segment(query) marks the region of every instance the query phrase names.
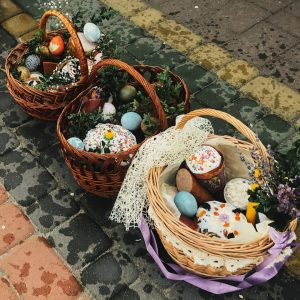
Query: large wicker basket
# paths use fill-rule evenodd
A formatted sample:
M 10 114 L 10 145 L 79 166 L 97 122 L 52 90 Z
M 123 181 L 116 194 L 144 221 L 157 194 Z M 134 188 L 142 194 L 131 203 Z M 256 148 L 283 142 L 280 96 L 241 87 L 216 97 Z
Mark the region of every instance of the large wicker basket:
M 40 29 L 44 31 L 44 41 L 49 41 L 55 35 L 63 33 L 64 30 L 60 30 L 46 33 L 46 25 L 47 21 L 50 16 L 55 16 L 63 23 L 67 30 L 69 32 L 76 50 L 75 56 L 79 59 L 80 67 L 80 80 L 73 85 L 66 86 L 61 90 L 44 91 L 36 89 L 26 85 L 14 78 L 12 71 L 13 67 L 21 61 L 24 56 L 28 51 L 28 47 L 27 43 L 23 43 L 19 44 L 11 51 L 6 60 L 5 68 L 7 77 L 7 88 L 14 99 L 22 108 L 26 112 L 35 118 L 47 120 L 56 120 L 65 106 L 72 100 L 85 88 L 88 77 L 88 70 L 87 59 L 79 38 L 75 29 L 69 19 L 58 11 L 50 10 L 43 14 L 40 21 Z
M 149 203 L 159 221 L 178 239 L 185 245 L 222 258 L 229 258 L 236 259 L 266 257 L 268 249 L 274 245 L 267 235 L 260 239 L 250 243 L 233 243 L 228 240 L 223 240 L 216 237 L 211 237 L 196 231 L 179 221 L 167 207 L 160 193 L 160 175 L 164 168 L 154 168 L 150 170 L 147 182 Z M 176 128 L 182 128 L 188 120 L 197 116 L 209 116 L 218 118 L 226 121 L 232 125 L 252 143 L 250 143 L 228 136 L 223 137 L 243 149 L 248 151 L 253 148 L 258 149 L 265 159 L 269 158 L 265 147 L 257 138 L 253 132 L 243 123 L 227 113 L 211 109 L 200 109 L 191 112 L 184 117 Z M 166 250 L 176 263 L 186 270 L 205 277 L 221 277 L 244 274 L 253 269 L 255 265 L 249 265 L 234 272 L 229 272 L 225 267 L 217 268 L 205 265 L 196 264 L 193 259 L 185 254 L 167 240 L 163 232 L 158 229 L 158 226 L 155 227 Z M 296 219 L 289 224 L 289 229 L 295 231 L 297 224 Z M 210 135 L 210 139 L 216 137 L 215 135 Z
M 149 96 L 155 108 L 160 124 L 161 130 L 165 130 L 168 126 L 168 123 L 163 108 L 157 95 L 151 83 L 155 81 L 156 74 L 162 71 L 160 67 L 140 66 L 131 66 L 121 61 L 113 59 L 108 59 L 100 62 L 94 67 L 90 79 L 93 83 L 65 108 L 59 118 L 57 124 L 57 132 L 64 158 L 74 177 L 78 184 L 84 189 L 89 192 L 105 198 L 112 198 L 117 196 L 126 173 L 132 159 L 140 144 L 133 147 L 126 151 L 115 154 L 101 154 L 79 150 L 70 145 L 66 140 L 65 135 L 68 125 L 67 115 L 71 113 L 78 112 L 81 104 L 81 99 L 96 85 L 102 83 L 95 79 L 98 70 L 108 66 L 114 66 L 130 74 L 135 81 L 135 84 L 142 86 Z M 182 82 L 184 88 L 184 92 L 181 96 L 185 104 L 185 111 L 189 111 L 189 92 L 184 81 L 174 74 L 170 75 L 175 82 Z M 147 72 L 150 74 L 150 83 L 142 76 Z

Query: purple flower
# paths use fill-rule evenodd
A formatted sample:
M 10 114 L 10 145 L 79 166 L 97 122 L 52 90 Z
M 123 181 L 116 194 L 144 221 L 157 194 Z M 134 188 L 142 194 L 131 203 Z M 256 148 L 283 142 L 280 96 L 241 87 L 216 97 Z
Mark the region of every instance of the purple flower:
M 279 184 L 277 191 L 277 196 L 278 204 L 277 208 L 278 212 L 285 213 L 283 214 L 289 215 L 293 218 L 300 216 L 300 212 L 297 208 L 296 204 L 296 200 L 295 189 L 291 187 L 289 187 L 286 183 L 285 185 L 281 184 Z
M 224 214 L 220 214 L 219 218 L 221 222 L 228 222 L 229 220 L 229 216 L 223 213 Z

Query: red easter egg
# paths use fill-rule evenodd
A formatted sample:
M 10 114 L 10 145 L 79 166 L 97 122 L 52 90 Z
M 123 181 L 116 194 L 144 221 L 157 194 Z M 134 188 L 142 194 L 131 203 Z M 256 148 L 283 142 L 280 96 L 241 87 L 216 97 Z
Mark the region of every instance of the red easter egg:
M 65 47 L 64 42 L 61 36 L 56 36 L 52 38 L 49 44 L 49 47 L 48 47 L 50 51 L 53 55 L 61 55 L 63 52 Z

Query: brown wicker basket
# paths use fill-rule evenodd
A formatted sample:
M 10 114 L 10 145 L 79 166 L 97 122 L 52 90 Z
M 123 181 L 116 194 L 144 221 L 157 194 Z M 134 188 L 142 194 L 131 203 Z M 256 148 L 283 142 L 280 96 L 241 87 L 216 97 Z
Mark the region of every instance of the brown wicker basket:
M 174 215 L 167 207 L 160 193 L 160 175 L 164 168 L 154 168 L 150 170 L 147 182 L 149 203 L 160 221 L 183 244 L 222 258 L 231 258 L 233 259 L 266 257 L 267 250 L 273 246 L 273 242 L 266 236 L 254 242 L 248 243 L 233 243 L 228 240 L 224 240 L 206 235 L 192 229 L 178 220 Z M 191 112 L 184 117 L 176 128 L 182 128 L 188 120 L 197 116 L 209 116 L 218 118 L 226 121 L 232 125 L 252 143 L 245 142 L 229 136 L 223 137 L 241 148 L 248 151 L 252 148 L 258 149 L 265 159 L 269 159 L 266 149 L 251 130 L 240 121 L 227 113 L 211 109 L 200 109 Z M 195 264 L 194 260 L 185 254 L 167 240 L 164 234 L 155 226 L 162 242 L 166 250 L 176 263 L 185 269 L 202 276 L 209 277 L 224 277 L 230 275 L 237 275 L 244 274 L 253 269 L 256 265 L 249 265 L 234 272 L 229 272 L 225 267 L 217 268 L 205 265 Z M 295 231 L 297 224 L 297 218 L 289 224 L 289 229 Z M 215 135 L 210 135 L 210 139 L 216 137 Z
M 65 86 L 63 90 L 54 90 L 44 91 L 36 89 L 26 85 L 14 78 L 12 71 L 13 66 L 19 63 L 27 52 L 28 48 L 27 43 L 22 43 L 18 45 L 11 51 L 6 60 L 5 68 L 7 77 L 7 87 L 12 96 L 15 100 L 22 108 L 26 112 L 35 118 L 47 120 L 56 120 L 64 107 L 80 93 L 86 86 L 88 75 L 88 70 L 87 59 L 79 38 L 75 29 L 69 19 L 58 11 L 50 10 L 43 14 L 40 21 L 40 28 L 45 32 L 44 41 L 48 41 L 57 34 L 61 34 L 64 30 L 59 30 L 48 33 L 46 33 L 46 25 L 47 21 L 50 16 L 55 16 L 63 23 L 70 35 L 75 46 L 76 52 L 75 56 L 79 59 L 80 67 L 80 80 L 74 85 Z
M 154 83 L 156 73 L 163 71 L 160 67 L 137 66 L 132 67 L 121 61 L 113 59 L 109 59 L 99 62 L 94 68 L 91 75 L 92 84 L 64 109 L 57 122 L 57 132 L 61 147 L 63 156 L 75 179 L 80 186 L 87 191 L 105 198 L 112 198 L 117 196 L 130 163 L 123 165 L 123 161 L 130 162 L 140 145 L 136 145 L 127 151 L 116 154 L 99 154 L 85 151 L 81 151 L 75 148 L 68 143 L 64 135 L 67 129 L 68 124 L 67 119 L 68 114 L 78 111 L 81 104 L 82 97 L 89 93 L 92 88 L 99 83 L 95 78 L 98 70 L 108 66 L 114 66 L 130 74 L 139 85 L 143 87 L 150 97 L 155 108 L 160 122 L 161 130 L 165 130 L 168 126 L 166 117 L 159 99 L 151 83 Z M 181 95 L 185 102 L 185 110 L 189 110 L 189 93 L 186 84 L 176 74 L 171 74 L 175 82 L 182 82 L 184 89 L 184 95 Z M 144 72 L 150 72 L 150 83 L 143 77 Z

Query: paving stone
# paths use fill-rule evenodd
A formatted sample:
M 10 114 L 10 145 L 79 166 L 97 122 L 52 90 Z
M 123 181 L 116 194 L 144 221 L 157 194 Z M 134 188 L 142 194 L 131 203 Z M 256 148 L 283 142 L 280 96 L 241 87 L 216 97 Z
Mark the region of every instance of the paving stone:
M 4 253 L 9 249 L 22 242 L 26 239 L 33 234 L 34 230 L 32 225 L 28 219 L 17 206 L 10 202 L 6 202 L 0 206 L 0 222 L 1 226 L 0 233 L 0 255 Z
M 147 282 L 141 282 L 140 280 L 136 283 L 135 283 L 129 287 L 127 286 L 124 287 L 121 292 L 111 298 L 113 300 L 120 300 L 124 299 L 137 300 L 161 299 L 162 300 L 167 299 L 155 289 L 151 283 Z
M 6 191 L 6 190 L 2 184 L 0 184 L 0 205 L 6 201 L 7 201 L 9 197 L 7 192 Z
M 1 42 L 0 47 L 0 52 L 5 51 L 15 46 L 16 46 L 17 43 L 15 39 L 0 27 L 0 38 Z
M 56 130 L 56 126 L 55 122 L 50 122 L 38 120 L 32 120 L 17 128 L 16 132 L 18 136 L 21 140 L 23 144 L 28 149 L 34 152 L 36 151 L 39 152 L 44 149 L 49 147 L 57 141 Z
M 280 153 L 285 154 L 291 149 L 295 141 L 300 140 L 300 132 L 298 132 L 293 135 L 289 137 L 278 145 L 275 150 Z
M 276 57 L 299 42 L 299 39 L 289 34 L 284 31 L 277 28 L 273 25 L 267 22 L 263 21 L 254 26 L 250 29 L 234 39 L 224 44 L 224 46 L 229 52 L 233 53 L 240 58 L 244 59 L 249 62 L 254 64 L 255 66 L 259 66 L 263 65 L 268 58 Z
M 299 1 L 294 1 L 296 2 L 291 3 L 285 10 L 293 15 L 297 17 L 300 17 L 300 5 Z M 288 2 L 292 2 L 294 0 L 287 0 Z
M 268 110 L 265 108 L 259 105 L 257 102 L 250 98 L 245 96 L 242 96 L 232 103 L 225 106 L 222 110 L 232 115 L 243 122 L 244 123 L 249 126 L 252 124 L 252 125 L 262 118 L 266 115 L 268 114 Z
M 142 28 L 147 29 L 151 28 L 159 22 L 163 20 L 163 14 L 159 11 L 155 9 L 151 8 L 147 8 L 147 9 L 138 13 L 132 17 L 130 18 L 134 23 Z
M 129 2 L 126 0 L 103 0 L 101 1 L 119 12 L 123 15 L 127 17 L 134 15 L 140 11 L 143 10 L 144 10 L 148 7 L 141 1 L 137 0 L 132 0 Z
M 36 0 L 14 0 L 22 9 L 26 11 L 30 14 L 36 18 L 38 18 L 42 15 L 43 11 L 43 10 L 40 4 L 40 1 Z
M 191 93 L 192 94 L 199 90 L 203 89 L 215 81 L 217 77 L 212 73 L 193 63 L 189 61 L 185 63 L 184 64 L 174 68 L 174 72 L 180 75 L 186 82 L 188 86 Z
M 247 82 L 255 77 L 259 75 L 259 70 L 243 60 L 234 60 L 234 61 L 228 64 L 218 71 L 217 74 L 220 78 L 235 86 L 239 87 L 243 85 Z
M 20 7 L 16 5 L 13 1 L 9 0 L 2 0 L 0 3 L 0 12 L 1 10 L 0 18 L 0 22 L 18 14 L 22 11 Z
M 73 192 L 79 195 L 83 191 L 72 176 L 71 172 L 67 166 L 63 157 L 60 150 L 59 144 L 56 144 L 48 148 L 41 153 L 39 158 L 40 162 L 56 180 L 60 185 L 60 186 Z
M 9 152 L 3 156 L 0 161 L 0 181 L 3 182 L 5 187 L 19 204 L 23 206 L 29 206 L 38 198 L 43 195 L 50 192 L 55 188 L 57 184 L 48 172 L 38 164 L 36 159 L 31 154 L 20 148 Z
M 88 263 L 94 260 L 108 249 L 111 247 L 112 242 L 96 223 L 95 223 L 85 214 L 78 215 L 69 222 L 64 224 L 58 231 L 52 232 L 49 239 L 51 243 L 53 243 L 57 250 L 66 260 L 72 267 L 77 269 L 82 267 Z
M 19 141 L 17 139 L 15 134 L 8 129 L 0 125 L 0 155 L 2 155 L 11 150 L 15 148 L 19 145 Z
M 246 1 L 251 2 L 268 10 L 272 12 L 275 12 L 280 9 L 285 7 L 290 3 L 294 1 L 295 0 L 279 0 L 281 1 L 275 0 L 277 1 L 271 0 L 248 0 Z
M 173 48 L 182 52 L 186 52 L 190 51 L 194 49 L 202 43 L 202 38 L 192 32 L 192 31 L 185 27 L 172 20 L 165 20 L 161 22 L 156 22 L 155 26 L 151 27 L 149 31 L 151 33 L 155 36 L 160 38 L 166 43 Z
M 284 140 L 289 136 L 295 133 L 295 130 L 290 124 L 279 117 L 275 115 L 268 115 L 254 125 L 253 124 L 253 129 L 257 134 L 260 139 L 265 146 L 270 145 L 274 149 L 280 142 Z
M 43 238 L 39 237 L 35 237 L 26 241 L 21 245 L 15 248 L 0 261 L 0 267 L 8 277 L 17 291 L 24 300 L 44 299 L 53 300 L 75 300 L 81 292 L 81 287 L 77 281 L 51 248 Z
M 299 130 L 300 130 L 300 119 L 299 119 L 294 123 L 296 124 L 294 124 L 296 129 Z
M 185 58 L 186 57 L 179 52 L 167 46 L 162 49 L 158 51 L 147 57 L 146 62 L 147 64 L 152 65 L 165 66 L 169 66 L 171 69 L 180 64 L 184 62 Z
M 135 267 L 127 254 L 119 250 L 115 250 L 101 257 L 90 265 L 82 272 L 81 279 L 84 285 L 92 294 L 95 298 L 100 299 L 102 298 L 111 299 L 111 295 L 116 295 L 123 288 L 125 284 L 129 285 L 136 280 L 139 275 Z
M 15 127 L 20 125 L 26 122 L 32 118 L 24 112 L 14 101 L 7 91 L 4 92 L 0 91 L 0 123 L 2 123 L 9 127 Z
M 251 81 L 241 88 L 241 91 L 245 93 L 250 95 L 256 99 L 263 105 L 270 108 L 273 112 L 277 114 L 286 120 L 290 121 L 300 115 L 300 94 L 296 92 L 284 85 L 271 78 L 262 77 L 260 76 Z
M 120 54 L 119 59 L 125 62 L 130 65 L 138 65 L 140 64 L 138 60 L 132 55 L 125 50 L 123 50 Z
M 18 300 L 18 297 L 16 293 L 13 289 L 11 285 L 8 280 L 4 277 L 0 277 L 0 285 L 1 297 L 6 300 Z
M 241 33 L 247 30 L 256 24 L 270 15 L 270 12 L 266 11 L 266 10 L 259 7 L 248 2 L 239 0 L 234 0 L 229 2 L 214 13 L 214 17 L 217 21 L 220 26 L 232 32 L 237 33 Z
M 23 35 L 22 35 L 16 39 L 21 43 L 26 42 L 32 39 L 37 36 L 38 32 L 40 32 L 39 29 L 35 29 L 35 30 L 29 32 Z
M 208 107 L 219 109 L 223 107 L 228 104 L 232 103 L 239 95 L 239 91 L 235 88 L 221 80 L 218 80 L 213 83 L 203 90 L 197 93 L 195 96 L 197 100 L 204 104 Z
M 234 127 L 225 121 L 221 120 L 217 118 L 211 117 L 206 117 L 211 123 L 214 130 L 214 134 L 219 135 L 227 135 L 238 138 L 239 139 L 245 139 L 244 137 L 238 134 Z
M 203 67 L 209 70 L 214 70 L 214 71 L 218 70 L 223 66 L 233 60 L 233 57 L 225 50 L 216 45 L 212 44 L 205 44 L 205 45 L 198 47 L 195 49 L 193 51 L 189 56 L 190 59 L 195 62 L 199 64 Z
M 5 30 L 15 37 L 18 37 L 37 28 L 38 24 L 31 16 L 25 13 L 21 13 L 21 14 L 15 16 L 3 22 L 2 25 Z
M 127 51 L 133 55 L 139 60 L 144 60 L 147 56 L 160 50 L 163 46 L 162 42 L 159 39 L 146 37 L 141 37 L 143 38 L 140 38 L 134 43 L 127 46 Z
M 42 232 L 48 232 L 53 230 L 54 228 L 68 219 L 79 211 L 79 206 L 76 202 L 74 198 L 69 191 L 58 189 L 46 195 L 42 196 L 37 199 L 37 202 L 28 207 L 26 211 L 27 214 L 38 229 Z
M 276 26 L 292 35 L 299 37 L 300 37 L 300 23 L 298 18 L 282 10 L 279 11 L 265 20 L 275 26 Z

